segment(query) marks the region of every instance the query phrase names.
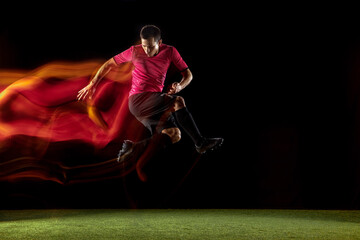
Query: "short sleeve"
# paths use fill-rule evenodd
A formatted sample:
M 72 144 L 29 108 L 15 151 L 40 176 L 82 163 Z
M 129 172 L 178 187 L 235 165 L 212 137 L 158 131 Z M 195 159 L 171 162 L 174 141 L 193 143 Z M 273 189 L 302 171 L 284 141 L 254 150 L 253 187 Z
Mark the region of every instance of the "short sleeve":
M 172 47 L 172 60 L 171 58 L 172 63 L 176 66 L 179 71 L 183 71 L 187 69 L 188 67 L 184 60 L 182 58 L 179 53 L 175 47 Z
M 119 64 L 127 62 L 131 62 L 132 60 L 132 56 L 134 47 L 133 46 L 128 49 L 114 56 L 113 58 L 116 63 L 116 64 L 120 65 Z

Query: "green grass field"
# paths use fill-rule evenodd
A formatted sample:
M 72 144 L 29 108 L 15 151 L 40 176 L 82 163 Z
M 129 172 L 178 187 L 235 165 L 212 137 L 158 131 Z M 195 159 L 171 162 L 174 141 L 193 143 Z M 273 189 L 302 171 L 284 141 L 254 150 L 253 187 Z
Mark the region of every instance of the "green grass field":
M 0 239 L 39 239 L 62 239 L 66 240 L 77 239 L 124 239 L 128 240 L 165 239 L 173 240 L 200 239 L 204 240 L 211 239 L 321 239 L 360 239 L 360 211 L 320 210 L 112 210 L 108 209 L 104 210 L 0 210 Z

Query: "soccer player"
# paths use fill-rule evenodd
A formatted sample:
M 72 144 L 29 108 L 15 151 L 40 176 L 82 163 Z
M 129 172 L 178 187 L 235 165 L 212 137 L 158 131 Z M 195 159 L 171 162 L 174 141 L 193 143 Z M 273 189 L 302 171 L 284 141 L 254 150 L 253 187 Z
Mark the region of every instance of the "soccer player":
M 119 163 L 125 161 L 129 158 L 133 158 L 137 159 L 136 168 L 140 180 L 146 181 L 147 177 L 143 170 L 144 166 L 147 162 L 156 152 L 170 144 L 180 141 L 181 137 L 181 133 L 178 124 L 190 136 L 194 143 L 197 152 L 201 154 L 220 146 L 223 142 L 223 138 L 206 138 L 202 136 L 191 114 L 186 107 L 184 98 L 175 94 L 179 92 L 189 85 L 193 78 L 191 71 L 175 47 L 162 43 L 161 32 L 159 28 L 153 25 L 145 25 L 140 32 L 141 44 L 133 46 L 110 59 L 104 63 L 90 82 L 86 87 L 79 91 L 78 100 L 82 100 L 88 97 L 92 97 L 96 87 L 101 80 L 110 70 L 125 62 L 131 62 L 134 66 L 132 74 L 132 83 L 129 95 L 129 110 L 151 133 L 153 137 L 137 142 L 125 140 L 119 153 L 118 158 Z M 165 78 L 168 68 L 172 62 L 182 74 L 182 81 L 173 83 L 169 86 L 166 92 L 163 92 Z

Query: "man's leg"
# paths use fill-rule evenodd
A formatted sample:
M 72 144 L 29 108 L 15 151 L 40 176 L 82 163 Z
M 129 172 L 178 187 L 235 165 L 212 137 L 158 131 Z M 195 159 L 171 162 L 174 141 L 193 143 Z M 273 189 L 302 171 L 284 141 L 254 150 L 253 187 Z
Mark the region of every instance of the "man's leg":
M 129 110 L 140 122 L 154 134 L 152 137 L 135 143 L 129 140 L 125 140 L 119 153 L 118 160 L 120 163 L 127 164 L 131 164 L 136 160 L 136 168 L 140 178 L 145 181 L 145 176 L 142 172 L 143 168 L 152 156 L 153 156 L 160 150 L 171 144 L 180 140 L 181 135 L 180 131 L 177 127 L 172 112 L 174 101 L 174 96 L 161 93 L 143 93 L 130 96 L 129 101 Z
M 201 134 L 191 114 L 186 107 L 184 98 L 177 96 L 174 102 L 173 110 L 173 114 L 180 125 L 191 138 L 196 146 L 196 150 L 200 153 L 204 153 L 208 150 L 211 150 L 221 145 L 225 141 L 221 138 L 204 138 Z

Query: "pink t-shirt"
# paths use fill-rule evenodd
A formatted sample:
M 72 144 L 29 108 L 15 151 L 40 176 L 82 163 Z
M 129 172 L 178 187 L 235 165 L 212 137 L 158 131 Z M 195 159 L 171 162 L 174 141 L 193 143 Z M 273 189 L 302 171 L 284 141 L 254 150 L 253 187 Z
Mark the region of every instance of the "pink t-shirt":
M 132 73 L 132 84 L 129 96 L 139 93 L 148 92 L 161 92 L 163 89 L 167 71 L 171 63 L 172 63 L 177 67 L 179 71 L 185 71 L 188 67 L 174 46 L 163 44 L 160 46 L 160 50 L 158 54 L 152 57 L 148 57 L 144 51 L 141 45 L 132 46 L 128 49 L 121 53 L 113 57 L 116 63 L 119 64 L 127 62 L 132 62 L 134 66 L 134 69 Z

